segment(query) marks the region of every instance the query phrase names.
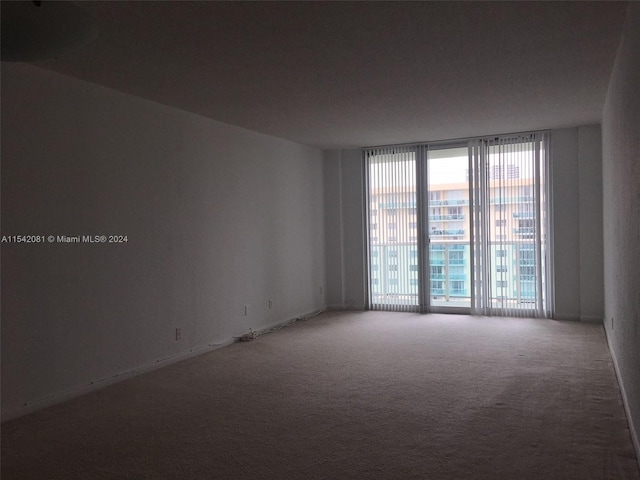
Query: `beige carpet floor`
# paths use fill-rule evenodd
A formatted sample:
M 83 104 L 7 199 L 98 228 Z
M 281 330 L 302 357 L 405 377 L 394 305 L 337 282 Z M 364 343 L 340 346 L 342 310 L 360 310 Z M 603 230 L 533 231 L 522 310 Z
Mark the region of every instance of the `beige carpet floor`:
M 2 479 L 474 479 L 640 479 L 623 406 L 602 326 L 545 320 L 371 312 L 327 313 L 246 343 L 240 343 L 158 370 L 2 424 Z

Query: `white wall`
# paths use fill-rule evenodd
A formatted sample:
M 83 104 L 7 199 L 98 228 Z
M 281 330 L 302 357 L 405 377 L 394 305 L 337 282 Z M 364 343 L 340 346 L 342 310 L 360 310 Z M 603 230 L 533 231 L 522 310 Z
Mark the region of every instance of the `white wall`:
M 365 309 L 365 295 L 364 247 L 363 232 L 363 190 L 362 154 L 360 149 L 324 151 L 326 214 L 326 220 L 327 292 L 327 304 L 331 308 Z
M 579 200 L 578 128 L 555 130 L 551 135 L 551 148 L 554 214 L 553 228 L 554 232 L 555 296 L 555 317 L 561 319 L 578 319 L 580 310 L 580 285 Z
M 342 181 L 343 217 L 344 224 L 349 227 L 343 230 L 344 246 L 344 270 L 345 276 L 344 285 L 344 301 L 347 308 L 364 309 L 366 303 L 365 296 L 365 283 L 366 279 L 364 266 L 365 256 L 363 221 L 364 212 L 362 154 L 360 149 L 342 150 Z
M 326 296 L 327 307 L 331 309 L 344 309 L 343 232 L 342 207 L 341 168 L 341 151 L 325 151 L 323 161 L 324 176 L 325 216 L 325 254 L 327 259 L 325 272 Z
M 251 329 L 260 329 L 324 307 L 324 221 L 322 151 L 241 129 L 27 65 L 2 64 L 2 235 L 128 235 L 127 244 L 2 244 L 2 413 L 4 419 L 79 391 L 90 384 L 213 344 L 224 344 Z M 176 341 L 175 328 L 182 328 L 182 338 Z
M 580 207 L 579 226 L 580 256 L 580 320 L 603 322 L 604 312 L 603 233 L 602 200 L 602 142 L 600 125 L 578 127 L 579 188 L 579 203 Z
M 601 202 L 602 195 L 601 170 L 601 133 L 599 124 L 552 130 L 552 146 L 555 218 L 554 227 L 556 272 L 555 276 L 556 296 L 556 318 L 601 322 L 603 315 L 602 221 Z M 360 150 L 325 151 L 325 192 L 328 198 L 334 198 L 326 206 L 326 215 L 331 222 L 331 227 L 327 223 L 327 270 L 332 272 L 332 283 L 339 282 L 344 292 L 331 291 L 327 299 L 329 304 L 337 306 L 365 305 L 364 249 L 362 240 L 363 190 L 362 163 Z M 336 218 L 343 218 L 340 226 L 336 222 Z
M 604 306 L 602 230 L 601 129 L 598 124 L 578 127 L 553 130 L 551 141 L 554 213 L 555 285 L 555 318 L 596 322 L 602 322 Z
M 609 343 L 616 366 L 630 420 L 630 425 L 637 452 L 640 457 L 640 346 L 640 90 L 640 3 L 630 2 L 622 41 L 617 54 L 604 108 L 603 127 L 604 276 L 605 280 L 605 326 Z

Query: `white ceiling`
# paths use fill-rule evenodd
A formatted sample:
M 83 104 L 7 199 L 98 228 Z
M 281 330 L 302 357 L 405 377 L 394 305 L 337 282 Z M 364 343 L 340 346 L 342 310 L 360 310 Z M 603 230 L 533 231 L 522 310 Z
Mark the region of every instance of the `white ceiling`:
M 36 65 L 235 125 L 321 148 L 355 147 L 513 132 L 599 122 L 624 18 L 626 3 L 608 2 L 255 2 L 77 2 L 99 21 L 100 38 L 88 47 Z

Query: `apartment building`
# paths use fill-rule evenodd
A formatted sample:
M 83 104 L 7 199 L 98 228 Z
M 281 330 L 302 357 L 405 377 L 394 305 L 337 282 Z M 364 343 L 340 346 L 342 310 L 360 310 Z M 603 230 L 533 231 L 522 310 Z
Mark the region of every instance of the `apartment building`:
M 373 159 L 369 167 L 368 235 L 370 248 L 369 286 L 373 304 L 384 304 L 392 299 L 397 303 L 407 302 L 418 306 L 420 282 L 429 282 L 430 305 L 443 306 L 470 307 L 472 284 L 472 232 L 475 224 L 482 223 L 475 235 L 486 235 L 489 256 L 487 262 L 491 271 L 483 272 L 491 278 L 488 282 L 493 305 L 528 305 L 536 301 L 536 291 L 545 288 L 545 274 L 538 283 L 536 263 L 546 257 L 547 215 L 544 198 L 548 193 L 545 187 L 545 176 L 536 173 L 529 162 L 522 162 L 523 154 L 531 154 L 531 150 L 520 150 L 516 156 L 512 151 L 501 157 L 495 153 L 489 157 L 484 173 L 483 195 L 487 204 L 486 209 L 472 201 L 473 186 L 470 180 L 470 164 L 464 148 L 429 151 L 424 162 L 427 171 L 424 180 L 426 194 L 420 198 L 415 178 L 420 176 L 413 158 L 395 164 Z M 428 265 L 428 274 L 420 278 L 420 261 Z M 539 261 L 537 251 L 538 241 L 542 249 Z M 418 240 L 428 238 L 426 245 Z M 482 213 L 482 218 L 473 216 Z

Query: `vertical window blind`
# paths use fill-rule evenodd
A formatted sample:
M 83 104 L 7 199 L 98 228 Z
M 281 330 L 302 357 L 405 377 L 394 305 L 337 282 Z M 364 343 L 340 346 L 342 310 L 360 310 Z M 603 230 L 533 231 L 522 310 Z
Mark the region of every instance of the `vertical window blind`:
M 549 315 L 550 286 L 547 281 L 547 273 L 550 262 L 550 251 L 548 244 L 547 166 L 549 137 L 546 132 L 527 135 L 499 137 L 469 141 L 470 185 L 470 203 L 472 211 L 471 248 L 473 259 L 472 280 L 473 291 L 471 309 L 472 313 L 511 316 L 545 316 Z
M 368 195 L 367 222 L 368 226 L 369 290 L 369 308 L 397 311 L 416 311 L 418 304 L 418 245 L 416 163 L 416 151 L 414 147 L 396 147 L 369 149 L 365 152 Z
M 366 216 L 369 308 L 396 311 L 433 311 L 462 306 L 473 314 L 515 316 L 550 316 L 553 290 L 548 273 L 551 267 L 550 230 L 548 185 L 549 133 L 542 132 L 476 139 L 459 142 L 455 148 L 427 144 L 364 149 L 366 184 Z

